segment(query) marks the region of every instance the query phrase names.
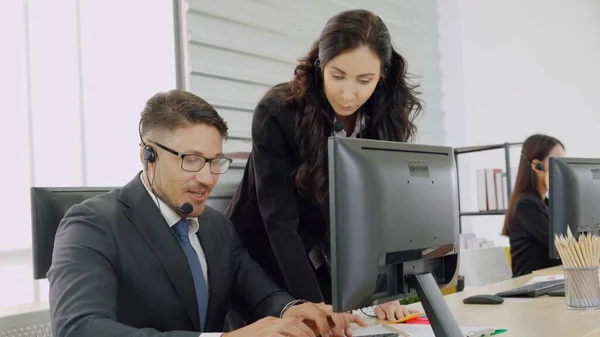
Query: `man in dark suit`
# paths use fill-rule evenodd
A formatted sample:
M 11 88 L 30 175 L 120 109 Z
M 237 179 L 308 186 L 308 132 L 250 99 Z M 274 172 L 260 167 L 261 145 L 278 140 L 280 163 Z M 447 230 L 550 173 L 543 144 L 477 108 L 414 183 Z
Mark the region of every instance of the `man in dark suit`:
M 351 321 L 364 326 L 364 321 L 353 315 L 332 313 L 330 306 L 299 301 L 280 289 L 248 255 L 237 236 L 230 221 L 221 213 L 204 205 L 220 174 L 227 170 L 232 160 L 222 154 L 222 143 L 227 134 L 227 125 L 213 108 L 202 99 L 185 91 L 174 90 L 156 95 L 147 102 L 140 121 L 140 158 L 145 168 L 125 186 L 72 207 L 62 220 L 56 235 L 52 264 L 49 271 L 51 322 L 54 336 L 174 336 L 220 336 L 231 300 L 244 304 L 258 322 L 226 334 L 231 337 L 286 336 L 309 337 L 317 330 L 323 335 L 348 335 Z

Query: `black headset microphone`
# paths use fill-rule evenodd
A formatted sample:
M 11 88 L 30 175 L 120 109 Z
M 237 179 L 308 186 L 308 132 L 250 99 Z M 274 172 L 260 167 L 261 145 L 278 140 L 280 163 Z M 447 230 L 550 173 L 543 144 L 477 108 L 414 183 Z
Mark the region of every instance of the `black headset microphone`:
M 192 213 L 193 209 L 193 207 L 189 202 L 185 202 L 187 203 L 182 204 L 177 210 L 187 217 L 188 215 Z
M 146 177 L 148 178 L 148 169 L 149 163 L 154 163 L 157 159 L 157 155 L 154 149 L 150 146 L 145 143 L 142 137 L 141 132 L 141 120 L 139 130 L 141 143 L 144 145 L 143 152 L 144 169 L 146 172 Z M 193 205 L 187 201 L 179 207 L 175 207 L 174 205 L 170 205 L 167 201 L 162 199 L 154 190 L 153 185 L 154 177 L 154 173 L 151 181 L 148 179 L 150 184 L 150 189 L 157 199 L 159 199 L 172 208 L 177 212 L 186 217 L 193 212 Z M 160 203 L 159 208 L 160 210 Z
M 345 126 L 343 122 L 339 121 L 335 121 L 333 124 L 333 129 L 336 133 L 341 131 L 344 130 Z

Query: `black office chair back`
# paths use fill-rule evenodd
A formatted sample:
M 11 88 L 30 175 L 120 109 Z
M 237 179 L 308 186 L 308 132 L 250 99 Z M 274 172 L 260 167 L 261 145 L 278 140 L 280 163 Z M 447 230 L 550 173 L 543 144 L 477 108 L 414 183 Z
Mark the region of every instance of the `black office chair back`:
M 31 187 L 31 202 L 33 253 L 34 279 L 44 279 L 51 263 L 55 235 L 61 220 L 70 207 L 87 199 L 110 191 L 113 188 L 107 187 Z

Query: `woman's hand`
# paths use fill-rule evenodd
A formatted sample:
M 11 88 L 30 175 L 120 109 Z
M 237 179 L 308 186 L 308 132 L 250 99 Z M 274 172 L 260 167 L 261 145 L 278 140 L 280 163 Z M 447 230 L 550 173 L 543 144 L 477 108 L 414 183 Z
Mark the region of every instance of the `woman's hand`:
M 377 306 L 374 310 L 375 315 L 381 320 L 394 321 L 415 313 L 419 312 L 418 310 L 410 309 L 401 305 L 399 301 L 391 301 Z

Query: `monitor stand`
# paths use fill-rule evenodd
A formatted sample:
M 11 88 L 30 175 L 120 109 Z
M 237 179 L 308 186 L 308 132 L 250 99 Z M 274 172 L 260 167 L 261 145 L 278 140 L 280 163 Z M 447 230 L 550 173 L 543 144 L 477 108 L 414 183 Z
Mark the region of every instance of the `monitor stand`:
M 422 304 L 431 326 L 436 337 L 464 337 L 459 327 L 442 295 L 440 290 L 431 273 L 427 273 L 416 275 L 408 275 L 408 285 L 415 289 Z

